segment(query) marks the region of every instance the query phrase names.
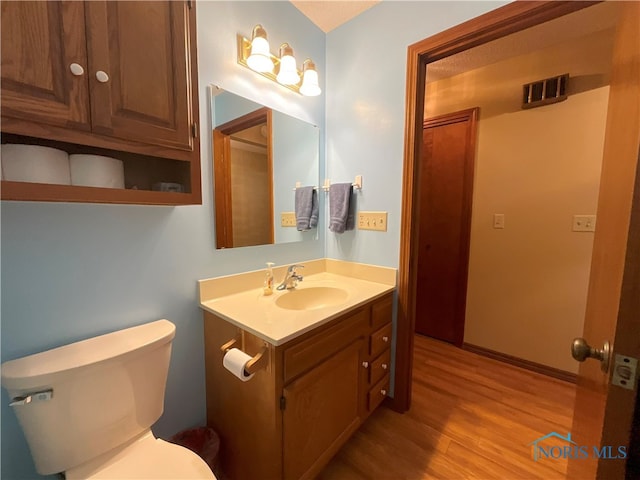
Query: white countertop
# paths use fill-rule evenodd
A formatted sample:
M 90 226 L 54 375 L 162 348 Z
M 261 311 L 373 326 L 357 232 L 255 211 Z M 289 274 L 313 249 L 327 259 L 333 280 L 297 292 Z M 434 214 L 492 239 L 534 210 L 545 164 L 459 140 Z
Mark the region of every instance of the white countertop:
M 264 296 L 262 287 L 256 288 L 210 299 L 202 298 L 200 304 L 202 308 L 216 315 L 274 345 L 281 345 L 331 320 L 395 289 L 395 283 L 381 283 L 324 271 L 305 276 L 303 281 L 297 284 L 296 291 L 317 287 L 330 287 L 339 288 L 347 292 L 347 298 L 342 303 L 308 310 L 292 310 L 279 307 L 276 303 L 279 297 L 288 293 L 286 290 L 282 291 L 275 290 L 271 296 Z M 384 267 L 369 267 L 396 271 Z

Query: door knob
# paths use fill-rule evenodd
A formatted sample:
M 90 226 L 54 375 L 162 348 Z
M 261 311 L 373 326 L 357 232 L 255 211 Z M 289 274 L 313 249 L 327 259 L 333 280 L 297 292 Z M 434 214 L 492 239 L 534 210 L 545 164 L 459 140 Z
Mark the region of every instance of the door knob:
M 571 347 L 571 353 L 573 358 L 581 363 L 588 358 L 593 358 L 599 360 L 601 363 L 601 368 L 603 372 L 607 372 L 609 366 L 611 349 L 608 341 L 606 341 L 601 349 L 591 347 L 584 338 L 578 337 L 573 340 Z

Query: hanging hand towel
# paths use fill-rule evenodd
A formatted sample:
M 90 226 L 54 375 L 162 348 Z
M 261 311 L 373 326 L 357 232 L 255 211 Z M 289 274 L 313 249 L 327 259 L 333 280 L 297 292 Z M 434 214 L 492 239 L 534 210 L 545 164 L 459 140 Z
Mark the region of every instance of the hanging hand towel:
M 347 226 L 347 221 L 349 214 L 350 204 L 352 192 L 352 183 L 340 183 L 338 184 L 331 184 L 329 190 L 330 218 L 329 229 L 335 233 L 343 233 Z
M 319 208 L 318 197 L 316 189 L 313 189 L 312 194 L 312 209 L 309 224 L 310 229 L 316 228 L 318 223 L 319 213 Z
M 295 195 L 295 204 L 296 226 L 298 231 L 304 231 L 309 230 L 317 225 L 318 212 L 317 199 L 317 194 L 312 186 L 296 188 Z M 315 205 L 315 225 L 311 225 L 314 214 L 314 203 Z

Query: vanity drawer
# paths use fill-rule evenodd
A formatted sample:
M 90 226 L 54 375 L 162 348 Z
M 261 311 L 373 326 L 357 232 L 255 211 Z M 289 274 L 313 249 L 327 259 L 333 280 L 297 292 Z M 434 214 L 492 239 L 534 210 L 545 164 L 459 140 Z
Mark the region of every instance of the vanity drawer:
M 384 353 L 370 363 L 369 374 L 369 385 L 372 385 L 376 383 L 390 371 L 390 349 L 387 349 Z
M 389 347 L 391 343 L 392 324 L 390 323 L 371 334 L 369 352 L 370 356 L 375 357 Z
M 367 408 L 369 413 L 373 411 L 386 397 L 388 393 L 389 387 L 389 375 L 386 375 L 383 379 L 378 382 L 374 387 L 370 389 L 368 393 L 367 404 Z
M 325 359 L 331 356 L 359 338 L 365 337 L 368 326 L 369 319 L 368 308 L 359 310 L 332 326 L 284 350 L 284 379 L 285 383 L 317 365 Z
M 373 329 L 377 329 L 381 327 L 387 323 L 392 321 L 392 305 L 393 295 L 389 295 L 384 298 L 374 303 L 371 308 L 371 325 Z

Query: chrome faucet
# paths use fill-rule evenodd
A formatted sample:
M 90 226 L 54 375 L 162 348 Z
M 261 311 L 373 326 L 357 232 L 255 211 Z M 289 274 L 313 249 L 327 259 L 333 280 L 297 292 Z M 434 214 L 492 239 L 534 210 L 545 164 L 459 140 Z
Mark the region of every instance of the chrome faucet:
M 303 280 L 303 276 L 297 273 L 297 269 L 305 267 L 302 265 L 295 264 L 288 267 L 285 277 L 281 284 L 277 288 L 277 290 L 292 289 L 296 287 L 298 282 Z

